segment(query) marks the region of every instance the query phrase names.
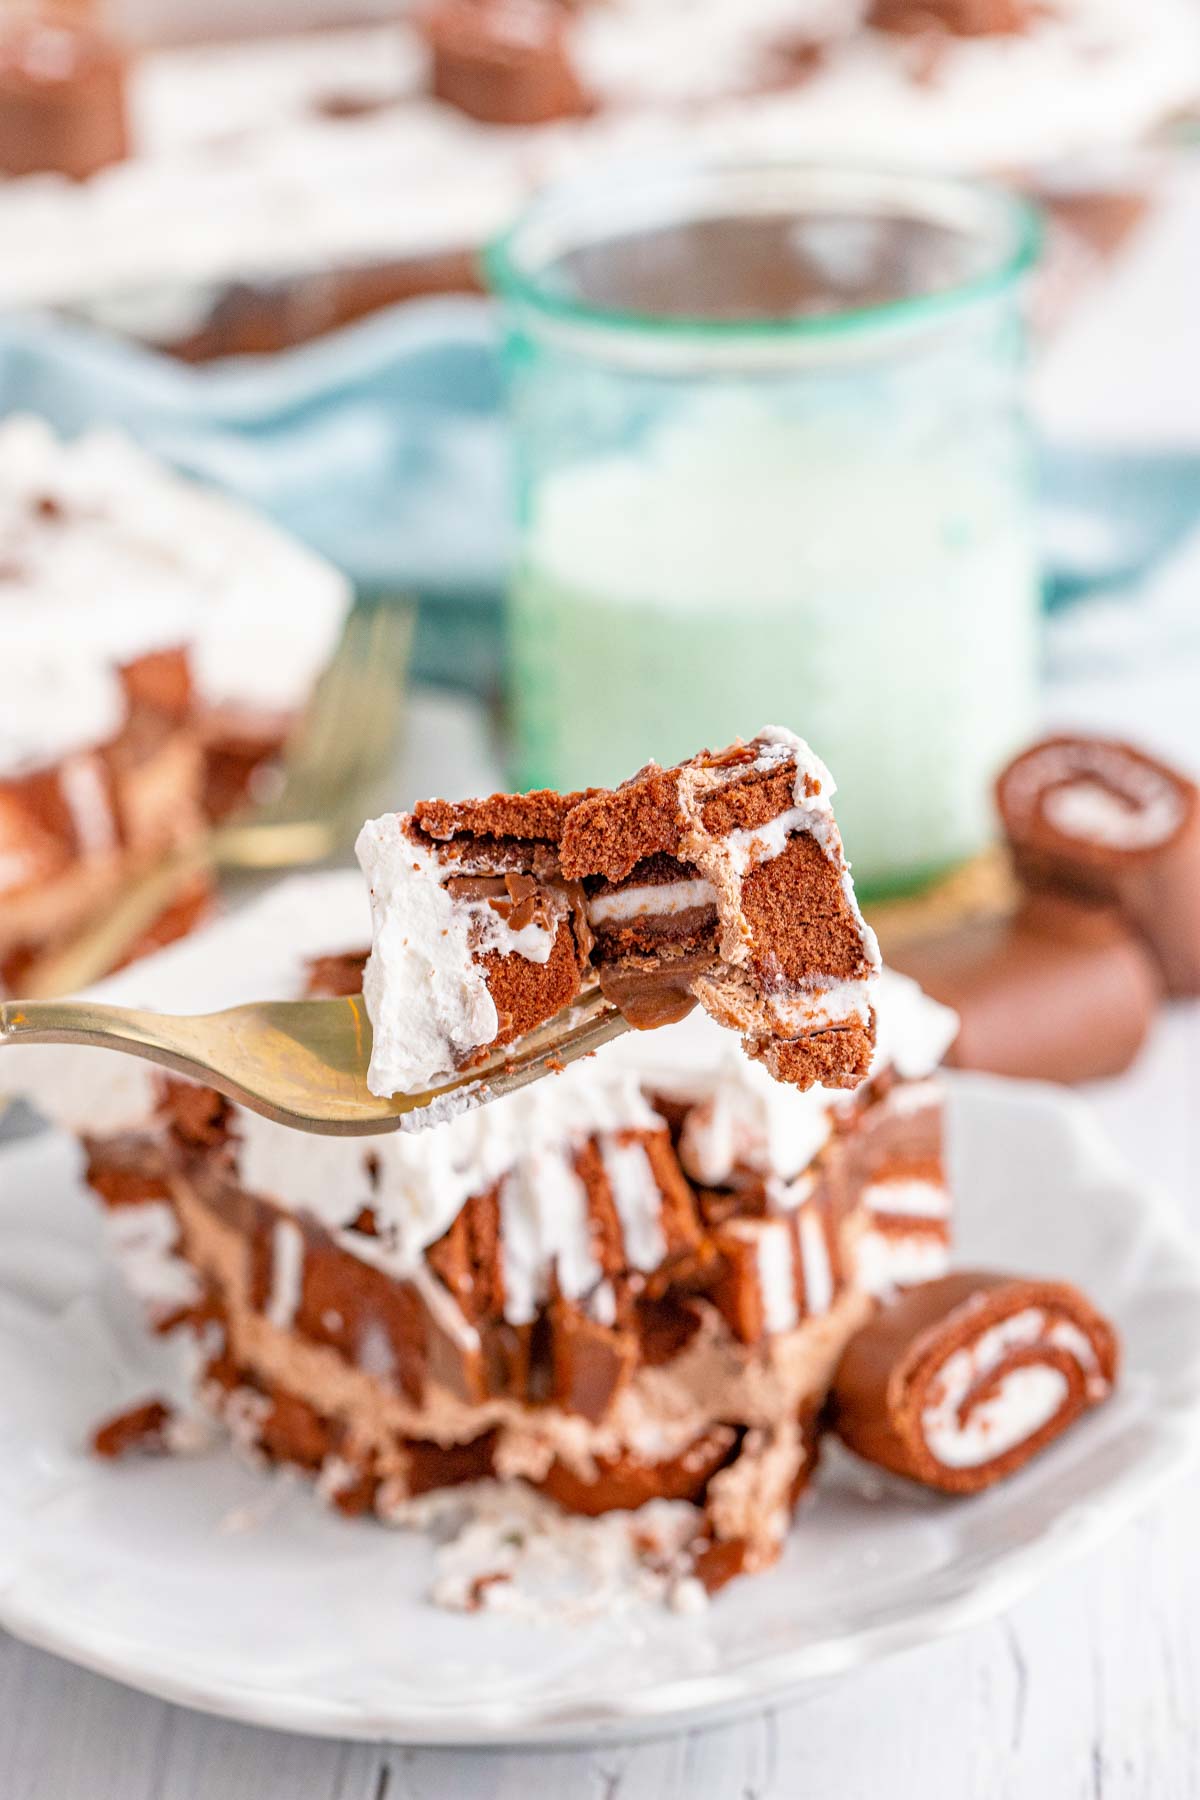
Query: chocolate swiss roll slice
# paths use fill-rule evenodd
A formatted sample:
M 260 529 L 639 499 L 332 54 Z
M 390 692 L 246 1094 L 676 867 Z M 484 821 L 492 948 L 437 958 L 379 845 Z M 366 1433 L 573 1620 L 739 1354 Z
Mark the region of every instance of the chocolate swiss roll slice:
M 875 938 L 859 913 L 831 804 L 833 784 L 823 765 L 794 733 L 770 726 L 750 741 L 664 769 L 651 763 L 618 789 L 561 795 L 548 791 L 453 804 L 436 800 L 365 824 L 357 848 L 371 891 L 375 935 L 363 987 L 375 1034 L 369 1084 L 377 1094 L 420 1091 L 543 1023 L 594 981 L 638 1030 L 675 1022 L 699 1003 L 717 1022 L 741 1034 L 744 1049 L 781 1081 L 798 1086 L 854 1087 L 867 1073 L 875 1040 L 873 993 L 880 962 Z
M 1200 790 L 1178 772 L 1127 744 L 1098 738 L 1062 736 L 1047 739 L 1018 756 L 1000 776 L 997 786 L 998 805 L 1019 873 L 1030 886 L 1055 888 L 1117 904 L 1155 953 L 1171 993 L 1200 993 Z
M 1113 1328 L 1080 1292 L 1067 1283 L 964 1270 L 912 1289 L 884 1307 L 850 1340 L 835 1377 L 832 1402 L 834 1428 L 846 1444 L 869 1462 L 949 1494 L 976 1493 L 1018 1469 L 1111 1391 L 1117 1372 L 1118 1342 Z

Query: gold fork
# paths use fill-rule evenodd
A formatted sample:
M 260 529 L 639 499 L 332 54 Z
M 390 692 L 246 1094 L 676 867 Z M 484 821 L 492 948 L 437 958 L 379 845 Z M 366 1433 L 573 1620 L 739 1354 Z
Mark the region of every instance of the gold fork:
M 593 1051 L 628 1028 L 620 1012 L 595 990 L 505 1050 L 432 1090 L 385 1100 L 372 1095 L 365 1084 L 373 1037 L 362 996 L 323 1000 L 255 1003 L 203 1016 L 167 1016 L 80 1000 L 0 1003 L 0 1044 L 77 1044 L 120 1050 L 183 1074 L 278 1123 L 309 1132 L 337 1136 L 360 1136 L 436 1124 L 457 1112 L 505 1095 Z
M 401 712 L 400 700 L 412 626 L 411 612 L 403 606 L 389 604 L 359 609 L 348 620 L 342 642 L 285 754 L 281 789 L 272 800 L 171 851 L 119 894 L 113 904 L 66 945 L 36 960 L 21 980 L 28 998 L 49 997 L 83 989 L 118 965 L 140 936 L 198 874 L 208 869 L 275 870 L 321 862 L 338 850 L 364 817 L 362 798 L 391 768 Z

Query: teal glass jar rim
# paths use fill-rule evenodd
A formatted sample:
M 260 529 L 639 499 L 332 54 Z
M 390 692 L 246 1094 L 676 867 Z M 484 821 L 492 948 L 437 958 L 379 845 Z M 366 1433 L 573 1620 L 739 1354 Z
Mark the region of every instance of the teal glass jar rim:
M 1039 258 L 1043 236 L 1041 212 L 1032 201 L 999 185 L 949 176 L 780 158 L 744 160 L 719 157 L 626 164 L 546 188 L 484 251 L 483 265 L 491 291 L 547 327 L 602 334 L 616 347 L 621 339 L 713 350 L 791 345 L 829 348 L 869 334 L 919 331 L 1017 287 Z M 948 228 L 977 249 L 974 265 L 959 278 L 924 291 L 824 311 L 729 317 L 662 311 L 571 294 L 554 277 L 568 255 L 650 231 L 744 217 L 800 221 L 838 210 L 861 218 Z

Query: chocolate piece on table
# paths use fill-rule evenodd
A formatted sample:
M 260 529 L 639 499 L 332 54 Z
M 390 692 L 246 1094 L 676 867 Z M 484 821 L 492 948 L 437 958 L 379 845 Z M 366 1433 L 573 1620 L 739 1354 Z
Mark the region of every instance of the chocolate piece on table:
M 170 1449 L 169 1429 L 174 1417 L 174 1411 L 170 1404 L 158 1398 L 150 1398 L 106 1419 L 94 1430 L 91 1447 L 96 1455 L 107 1460 L 117 1460 L 133 1452 L 144 1454 L 165 1454 Z
M 893 1472 L 951 1494 L 975 1493 L 1014 1472 L 1111 1391 L 1117 1374 L 1118 1340 L 1112 1327 L 1079 1290 L 1069 1284 L 989 1272 L 960 1271 L 912 1289 L 882 1308 L 851 1340 L 842 1356 L 833 1387 L 833 1424 L 841 1439 L 862 1457 Z
M 566 38 L 565 11 L 555 0 L 442 0 L 425 11 L 421 22 L 432 54 L 432 89 L 435 97 L 488 124 L 535 125 L 587 113 L 587 99 L 573 69 Z
M 1161 984 L 1152 958 L 1115 909 L 1051 893 L 1031 895 L 1011 918 L 970 923 L 888 952 L 890 965 L 915 978 L 931 995 L 959 1013 L 960 1029 L 946 1059 L 951 1066 L 1071 1083 L 1115 1075 L 1129 1066 L 1145 1039 L 1155 1013 Z
M 1200 789 L 1176 771 L 1127 744 L 1098 738 L 1058 736 L 1036 744 L 1013 761 L 997 780 L 997 801 L 1019 874 L 1028 885 L 1087 895 L 1118 905 L 1147 941 L 1161 965 L 1170 993 L 1200 994 Z
M 124 56 L 104 36 L 90 29 L 51 18 L 17 17 L 0 27 L 0 171 L 12 177 L 52 171 L 80 181 L 128 155 Z
M 357 852 L 371 890 L 375 940 L 363 987 L 375 1034 L 369 1082 L 376 1093 L 414 1092 L 474 1063 L 553 1016 L 594 980 L 639 1030 L 675 1022 L 699 1003 L 717 1022 L 741 1034 L 746 1053 L 793 1086 L 853 1087 L 867 1072 L 874 1042 L 873 994 L 879 965 L 876 941 L 857 908 L 831 804 L 833 784 L 824 766 L 793 733 L 769 726 L 750 741 L 664 769 L 651 763 L 619 788 L 561 795 L 548 790 L 460 803 L 429 801 L 364 825 Z

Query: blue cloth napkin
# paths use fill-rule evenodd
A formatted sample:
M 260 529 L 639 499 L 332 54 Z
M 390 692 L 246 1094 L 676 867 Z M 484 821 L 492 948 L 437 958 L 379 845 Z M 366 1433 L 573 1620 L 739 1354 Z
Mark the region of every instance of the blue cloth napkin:
M 497 682 L 502 657 L 501 588 L 508 546 L 509 482 L 493 309 L 488 302 L 464 297 L 407 303 L 293 352 L 191 367 L 68 322 L 30 317 L 0 318 L 0 412 L 38 411 L 68 435 L 94 423 L 118 423 L 172 463 L 249 500 L 340 565 L 367 594 L 409 594 L 421 601 L 414 672 L 490 695 Z M 1134 586 L 1200 522 L 1200 454 L 1128 455 L 1102 449 L 1044 446 L 1041 458 L 1042 531 L 1050 606 Z

